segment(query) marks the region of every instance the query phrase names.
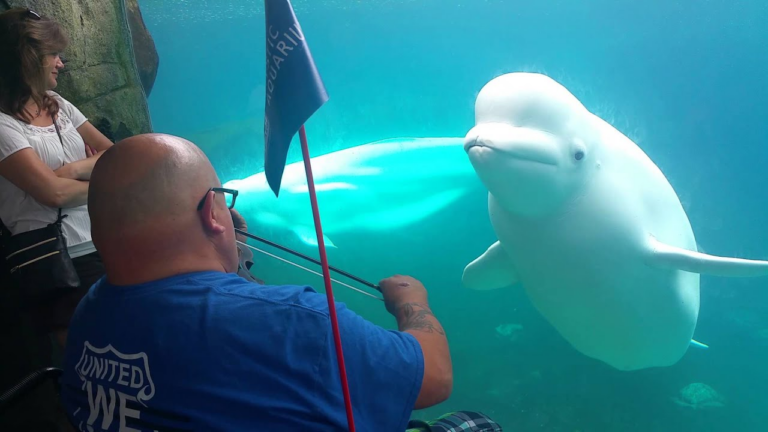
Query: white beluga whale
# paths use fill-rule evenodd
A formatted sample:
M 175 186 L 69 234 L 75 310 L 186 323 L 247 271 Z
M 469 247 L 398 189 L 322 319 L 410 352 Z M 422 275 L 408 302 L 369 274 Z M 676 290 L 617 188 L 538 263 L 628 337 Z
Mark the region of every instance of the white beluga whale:
M 462 137 L 435 138 L 400 138 L 384 140 L 357 146 L 315 157 L 311 161 L 326 246 L 335 248 L 334 235 L 341 233 L 389 232 L 423 220 L 443 210 L 472 190 L 482 191 L 483 186 L 466 160 Z M 315 247 L 317 243 L 303 162 L 287 164 L 283 175 L 279 199 L 275 196 L 267 184 L 264 172 L 260 172 L 244 179 L 227 181 L 224 186 L 240 191 L 235 206 L 244 216 L 255 221 L 260 229 L 273 229 L 279 232 L 293 233 L 303 244 Z
M 476 290 L 495 289 L 520 283 L 536 309 L 578 351 L 622 371 L 674 365 L 691 346 L 706 349 L 705 345 L 692 340 L 698 319 L 700 274 L 734 277 L 768 276 L 768 262 L 715 256 L 698 252 L 693 230 L 679 198 L 662 172 L 635 143 L 602 119 L 588 111 L 565 87 L 545 75 L 530 73 L 509 73 L 488 81 L 477 96 L 475 110 L 476 124 L 465 136 L 465 149 L 478 177 L 488 190 L 488 212 L 498 240 L 463 270 L 463 285 Z

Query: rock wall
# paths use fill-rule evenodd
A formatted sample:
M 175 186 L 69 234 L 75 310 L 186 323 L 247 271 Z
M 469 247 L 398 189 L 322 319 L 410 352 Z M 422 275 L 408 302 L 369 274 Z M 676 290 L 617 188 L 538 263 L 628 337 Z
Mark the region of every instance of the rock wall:
M 64 26 L 70 38 L 70 45 L 65 52 L 66 66 L 60 75 L 57 91 L 80 109 L 92 123 L 110 138 L 116 141 L 132 135 L 151 132 L 152 126 L 146 97 L 153 86 L 159 61 L 152 39 L 143 22 L 137 0 L 71 0 L 61 1 L 39 0 L 0 0 L 0 9 L 11 7 L 28 7 L 43 15 L 53 18 Z
M 133 45 L 133 49 L 140 78 L 145 92 L 148 98 L 150 94 L 155 81 L 159 64 L 159 57 L 155 46 L 154 41 L 143 20 L 142 14 L 137 0 L 126 0 L 126 5 L 128 22 L 131 32 Z

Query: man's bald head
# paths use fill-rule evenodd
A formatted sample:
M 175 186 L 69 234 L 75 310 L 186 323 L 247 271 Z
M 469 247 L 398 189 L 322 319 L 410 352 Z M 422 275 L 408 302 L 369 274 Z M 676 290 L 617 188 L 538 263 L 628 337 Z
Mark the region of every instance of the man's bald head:
M 220 185 L 214 170 L 204 153 L 192 143 L 181 138 L 159 134 L 137 135 L 119 142 L 102 155 L 92 172 L 89 189 L 88 204 L 94 232 L 104 229 L 115 231 L 132 231 L 146 224 L 176 219 L 183 215 L 192 216 L 197 204 L 208 188 Z
M 231 254 L 236 252 L 231 216 L 222 197 L 211 194 L 202 210 L 197 212 L 197 206 L 210 188 L 222 186 L 206 155 L 191 142 L 178 137 L 160 134 L 146 134 L 132 137 L 119 142 L 106 151 L 97 162 L 91 174 L 88 201 L 94 244 L 102 254 L 105 264 L 111 263 L 113 269 L 123 265 L 121 261 L 149 257 L 153 251 L 159 255 L 153 259 L 170 259 L 174 257 L 190 260 L 208 258 L 223 259 L 225 271 L 231 271 Z M 124 256 L 123 248 L 132 255 Z M 143 268 L 151 265 L 147 262 Z

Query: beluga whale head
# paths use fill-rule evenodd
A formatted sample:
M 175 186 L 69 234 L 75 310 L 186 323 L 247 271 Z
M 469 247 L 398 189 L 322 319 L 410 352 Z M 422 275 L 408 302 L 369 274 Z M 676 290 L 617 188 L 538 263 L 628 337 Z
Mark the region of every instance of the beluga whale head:
M 566 88 L 547 76 L 534 73 L 508 73 L 495 78 L 486 84 L 478 94 L 475 106 L 476 125 L 465 136 L 465 150 L 479 178 L 499 204 L 508 211 L 522 216 L 533 217 L 551 214 L 579 193 L 585 183 L 599 166 L 597 142 L 600 138 L 595 135 L 592 115 Z

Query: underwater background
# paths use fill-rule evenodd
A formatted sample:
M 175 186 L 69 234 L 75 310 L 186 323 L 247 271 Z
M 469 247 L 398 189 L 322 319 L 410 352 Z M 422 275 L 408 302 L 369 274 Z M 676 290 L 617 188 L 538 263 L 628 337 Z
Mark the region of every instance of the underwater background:
M 589 109 L 635 141 L 663 171 L 679 195 L 702 250 L 715 255 L 768 259 L 768 169 L 768 4 L 762 1 L 488 0 L 294 0 L 293 5 L 331 99 L 306 124 L 312 157 L 390 137 L 463 137 L 474 124 L 474 99 L 484 84 L 500 74 L 517 71 L 543 72 L 563 84 Z M 707 350 L 691 349 L 675 366 L 621 373 L 570 348 L 533 307 L 520 286 L 485 292 L 465 290 L 460 281 L 463 268 L 496 240 L 488 218 L 486 192 L 477 179 L 471 192 L 445 209 L 406 228 L 387 232 L 368 231 L 333 238 L 336 249 L 329 249 L 330 264 L 373 282 L 396 273 L 413 275 L 427 286 L 432 308 L 447 331 L 454 367 L 453 397 L 438 406 L 414 412 L 413 418 L 432 418 L 452 410 L 479 410 L 489 415 L 510 431 L 768 431 L 768 280 L 701 277 L 701 307 L 695 338 L 711 347 Z M 265 90 L 265 36 L 263 0 L 139 0 L 161 59 L 157 80 L 149 100 L 154 130 L 186 137 L 204 149 L 224 183 L 263 171 L 263 121 Z M 257 252 L 254 274 L 273 284 L 309 284 L 322 291 L 322 278 Z M 336 285 L 335 298 L 373 322 L 393 329 L 397 325 L 379 301 Z M 260 229 L 252 214 L 245 213 L 250 232 L 293 248 L 303 247 L 290 232 Z M 680 405 L 681 391 L 692 384 L 709 392 L 715 406 Z M 289 154 L 289 163 L 301 160 L 297 137 Z M 352 206 L 349 214 L 372 212 L 370 205 Z M 292 257 L 255 243 L 257 247 L 295 261 Z M 317 258 L 317 251 L 304 246 L 302 252 Z M 317 272 L 320 267 L 300 262 Z

